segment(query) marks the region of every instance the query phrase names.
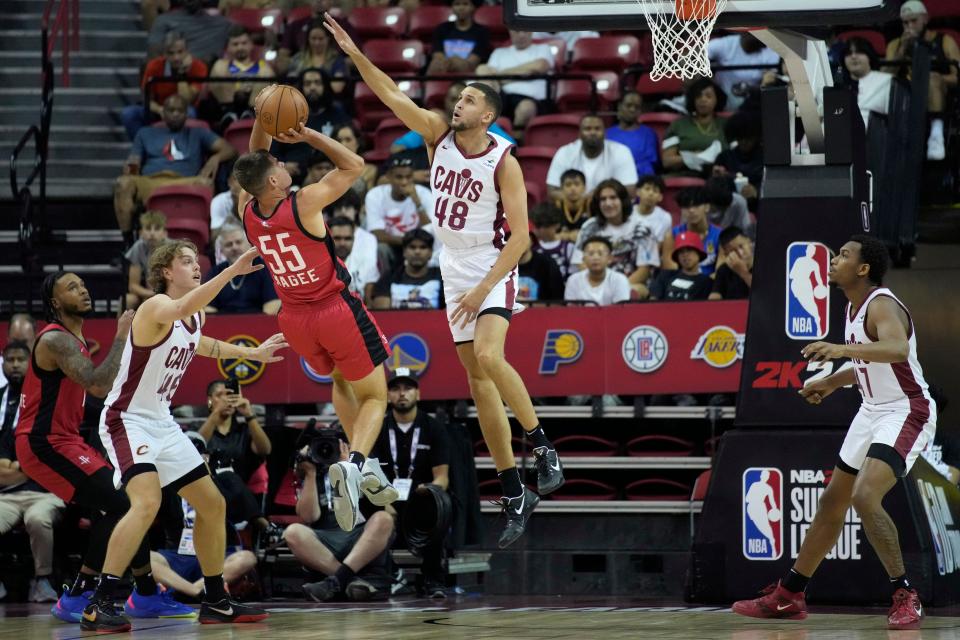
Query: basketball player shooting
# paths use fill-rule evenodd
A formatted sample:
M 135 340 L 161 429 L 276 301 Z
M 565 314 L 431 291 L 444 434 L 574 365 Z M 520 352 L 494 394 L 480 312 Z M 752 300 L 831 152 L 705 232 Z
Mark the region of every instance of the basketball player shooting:
M 805 619 L 807 612 L 804 592 L 811 576 L 839 538 L 848 509 L 852 505 L 861 517 L 866 535 L 889 576 L 894 599 L 888 615 L 888 629 L 919 629 L 923 615 L 920 599 L 906 577 L 896 525 L 881 505 L 884 496 L 908 473 L 919 454 L 935 436 L 936 408 L 929 394 L 918 359 L 914 328 L 908 309 L 881 283 L 890 261 L 884 244 L 875 238 L 858 234 L 845 244 L 832 260 L 827 280 L 842 289 L 848 300 L 845 331 L 846 344 L 812 343 L 802 350 L 803 356 L 813 362 L 849 358 L 852 364 L 825 378 L 806 385 L 799 393 L 811 404 L 819 404 L 838 388 L 856 384 L 862 396 L 861 408 L 853 420 L 839 452 L 839 458 L 793 567 L 780 583 L 768 587 L 760 598 L 733 603 L 734 613 L 757 618 Z
M 500 502 L 508 521 L 498 543 L 503 549 L 520 537 L 540 497 L 521 484 L 511 444 L 510 428 L 503 402 L 509 405 L 534 445 L 539 493 L 544 496 L 563 484 L 562 468 L 555 449 L 544 434 L 522 379 L 504 357 L 504 345 L 512 313 L 523 308 L 516 305 L 517 263 L 529 245 L 526 196 L 522 172 L 517 160 L 509 153 L 512 144 L 487 129 L 500 116 L 501 96 L 486 84 L 474 83 L 464 89 L 448 123 L 439 115 L 415 105 L 386 74 L 370 62 L 339 24 L 327 13 L 326 26 L 344 52 L 349 55 L 364 81 L 404 124 L 424 137 L 431 162 L 431 186 L 435 194 L 434 231 L 444 246 L 440 264 L 447 308 L 450 327 L 460 361 L 466 370 L 482 433 L 494 460 L 504 495 Z M 508 241 L 504 241 L 504 217 L 513 231 Z
M 292 347 L 317 374 L 333 376 L 332 401 L 352 447 L 347 461 L 335 463 L 329 470 L 334 512 L 340 528 L 351 532 L 358 521 L 361 490 L 374 505 L 385 506 L 400 497 L 381 470 L 379 460 L 366 457 L 378 439 L 387 403 L 385 377 L 382 364 L 388 357 L 388 342 L 359 296 L 349 291 L 350 274 L 338 256 L 323 218 L 323 209 L 347 191 L 364 170 L 364 160 L 336 141 L 302 125 L 276 137 L 282 143 L 305 142 L 328 156 L 337 167 L 318 182 L 291 193 L 292 178 L 284 165 L 268 153 L 272 138 L 263 130 L 259 117 L 253 128 L 248 152 L 235 161 L 234 174 L 243 190 L 238 199 L 238 212 L 250 243 L 263 255 L 283 305 L 277 322 Z M 259 114 L 266 98 L 278 88 L 268 86 L 258 97 L 255 104 Z
M 110 538 L 101 578 L 89 606 L 84 609 L 81 628 L 104 633 L 129 630 L 130 622 L 114 610 L 113 599 L 119 580 L 140 542 L 157 516 L 163 487 L 170 487 L 196 509 L 196 522 L 188 545 L 194 548 L 202 570 L 205 589 L 198 620 L 202 623 L 256 622 L 269 616 L 264 610 L 234 602 L 226 593 L 222 574 L 225 555 L 225 502 L 200 454 L 170 413 L 170 403 L 194 354 L 217 359 L 240 358 L 268 363 L 283 360 L 274 353 L 287 346 L 281 334 L 276 334 L 255 348 L 235 345 L 200 335 L 204 320 L 203 308 L 234 278 L 264 268 L 252 263 L 258 254 L 251 248 L 220 274 L 203 284 L 195 245 L 185 240 L 167 242 L 152 253 L 149 264 L 149 283 L 157 294 L 143 303 L 134 316 L 129 338 L 124 343 L 119 372 L 101 412 L 99 435 L 114 467 L 114 484 L 126 487 L 131 508 L 118 522 Z

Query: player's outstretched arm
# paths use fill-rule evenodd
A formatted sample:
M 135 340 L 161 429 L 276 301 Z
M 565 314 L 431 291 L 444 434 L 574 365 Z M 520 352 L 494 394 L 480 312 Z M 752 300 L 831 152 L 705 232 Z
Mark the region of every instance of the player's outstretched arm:
M 122 314 L 118 320 L 118 329 L 109 353 L 99 366 L 94 367 L 92 360 L 82 353 L 76 339 L 62 331 L 55 331 L 44 334 L 37 345 L 37 361 L 42 364 L 52 359 L 60 370 L 72 380 L 83 387 L 89 393 L 98 397 L 104 397 L 109 391 L 118 372 L 123 348 L 132 324 L 134 312 L 128 310 Z
M 349 56 L 363 79 L 387 107 L 409 128 L 423 136 L 429 146 L 447 131 L 448 126 L 443 117 L 429 110 L 418 107 L 396 84 L 388 75 L 376 67 L 361 51 L 342 27 L 329 14 L 325 14 L 325 25 L 345 54 Z
M 909 341 L 907 330 L 910 322 L 905 311 L 890 296 L 877 296 L 869 303 L 866 316 L 866 328 L 868 332 L 872 329 L 878 341 L 867 344 L 846 344 L 849 357 L 868 362 L 882 362 L 887 363 L 906 362 L 909 356 Z
M 206 336 L 202 336 L 196 352 L 199 355 L 216 359 L 227 359 L 242 358 L 267 363 L 277 362 L 283 360 L 283 356 L 276 356 L 275 352 L 288 346 L 282 333 L 277 333 L 272 336 L 255 348 L 238 345 L 222 341 Z

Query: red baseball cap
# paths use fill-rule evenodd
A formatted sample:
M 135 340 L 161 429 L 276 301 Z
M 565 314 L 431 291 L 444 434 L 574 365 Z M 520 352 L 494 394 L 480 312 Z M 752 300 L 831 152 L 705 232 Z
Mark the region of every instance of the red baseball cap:
M 679 250 L 686 248 L 691 248 L 696 250 L 699 254 L 701 262 L 708 256 L 703 249 L 703 245 L 699 235 L 691 231 L 684 231 L 675 236 L 675 246 L 671 255 L 674 261 L 676 261 Z

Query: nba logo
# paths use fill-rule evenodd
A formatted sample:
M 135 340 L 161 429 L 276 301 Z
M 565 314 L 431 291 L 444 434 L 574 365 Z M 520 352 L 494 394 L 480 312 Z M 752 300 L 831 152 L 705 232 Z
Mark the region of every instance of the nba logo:
M 825 338 L 829 330 L 829 291 L 827 280 L 830 258 L 830 251 L 824 244 L 816 242 L 795 242 L 788 245 L 786 257 L 786 300 L 785 327 L 786 333 L 790 338 L 798 340 L 819 340 Z
M 782 472 L 776 468 L 759 467 L 745 469 L 742 479 L 743 512 L 742 517 L 742 550 L 745 557 L 750 560 L 777 560 L 782 556 L 783 550 L 782 501 L 783 491 Z

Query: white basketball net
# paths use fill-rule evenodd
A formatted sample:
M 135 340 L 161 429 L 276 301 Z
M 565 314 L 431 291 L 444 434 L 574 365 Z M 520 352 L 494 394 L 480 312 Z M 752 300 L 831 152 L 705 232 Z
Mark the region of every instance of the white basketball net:
M 707 51 L 707 44 L 718 15 L 724 10 L 727 0 L 675 0 L 646 0 L 637 0 L 645 14 L 652 37 L 654 57 L 654 66 L 650 73 L 650 78 L 655 81 L 665 77 L 676 77 L 686 80 L 701 76 L 712 76 Z M 684 19 L 676 7 L 682 3 L 683 11 L 691 19 Z

